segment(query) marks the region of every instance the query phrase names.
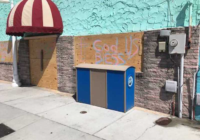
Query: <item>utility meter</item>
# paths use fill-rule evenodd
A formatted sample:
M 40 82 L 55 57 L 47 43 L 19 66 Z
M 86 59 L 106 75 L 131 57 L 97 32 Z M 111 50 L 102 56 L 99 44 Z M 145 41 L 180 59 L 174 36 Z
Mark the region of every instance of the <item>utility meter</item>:
M 170 35 L 169 40 L 169 54 L 185 54 L 186 39 L 186 34 L 172 34 L 174 35 Z
M 174 39 L 170 41 L 170 46 L 172 47 L 176 47 L 178 45 L 178 41 L 175 39 Z

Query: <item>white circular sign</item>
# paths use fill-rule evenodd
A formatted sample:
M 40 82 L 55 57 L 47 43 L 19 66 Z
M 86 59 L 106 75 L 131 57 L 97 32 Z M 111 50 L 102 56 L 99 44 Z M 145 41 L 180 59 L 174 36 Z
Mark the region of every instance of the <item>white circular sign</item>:
M 128 79 L 128 86 L 131 87 L 133 86 L 133 77 L 131 75 Z

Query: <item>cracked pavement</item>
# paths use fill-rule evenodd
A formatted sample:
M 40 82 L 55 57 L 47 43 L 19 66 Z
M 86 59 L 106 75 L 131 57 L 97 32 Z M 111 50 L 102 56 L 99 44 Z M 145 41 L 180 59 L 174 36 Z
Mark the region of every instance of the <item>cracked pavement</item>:
M 15 132 L 0 139 L 1 140 L 73 140 L 189 140 L 187 139 L 196 140 L 200 140 L 200 127 L 197 123 L 186 120 L 181 120 L 177 118 L 172 118 L 172 123 L 165 127 L 159 126 L 154 123 L 159 118 L 168 116 L 168 115 L 136 107 L 127 113 L 123 113 L 105 109 L 76 102 L 70 94 L 63 94 L 53 91 L 42 89 L 43 88 L 34 87 L 12 88 L 10 84 L 0 82 L 0 124 L 2 123 L 15 130 Z M 86 111 L 86 114 L 81 114 L 82 111 Z

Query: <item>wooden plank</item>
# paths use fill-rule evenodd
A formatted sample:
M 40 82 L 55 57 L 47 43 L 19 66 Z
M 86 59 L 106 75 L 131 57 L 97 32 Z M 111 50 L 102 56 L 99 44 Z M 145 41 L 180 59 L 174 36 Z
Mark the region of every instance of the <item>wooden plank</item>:
M 43 39 L 50 38 L 55 38 L 59 36 L 57 35 L 47 35 L 45 36 L 40 36 L 28 37 L 24 37 L 24 40 L 35 40 L 42 39 L 45 38 Z
M 39 54 L 41 54 L 41 50 L 45 51 L 44 52 L 44 59 L 51 59 L 52 55 L 52 54 L 56 54 L 56 51 L 53 50 L 55 50 L 56 42 L 55 37 L 54 39 L 50 38 L 43 38 L 45 39 L 31 40 L 29 41 L 31 47 L 31 44 L 32 46 L 31 48 L 30 46 L 30 58 L 33 59 L 40 59 L 41 55 Z
M 45 39 L 31 40 L 29 41 L 30 45 L 30 60 L 31 78 L 31 83 L 34 85 L 41 87 L 50 88 L 48 89 L 53 89 L 57 90 L 58 86 L 57 75 L 57 69 L 56 50 L 56 39 L 48 38 L 43 38 Z M 43 50 L 44 54 L 43 61 L 43 72 L 41 69 L 41 50 Z
M 0 42 L 0 62 L 12 63 L 13 62 L 12 49 L 12 42 L 10 41 L 4 41 Z
M 141 72 L 142 70 L 142 61 L 143 49 L 142 44 L 143 32 L 139 32 L 141 33 L 135 33 L 115 34 L 102 35 L 86 36 L 81 36 L 75 37 L 74 41 L 75 47 L 75 66 L 82 63 L 97 64 L 121 65 L 125 65 L 132 66 L 136 67 L 136 71 Z

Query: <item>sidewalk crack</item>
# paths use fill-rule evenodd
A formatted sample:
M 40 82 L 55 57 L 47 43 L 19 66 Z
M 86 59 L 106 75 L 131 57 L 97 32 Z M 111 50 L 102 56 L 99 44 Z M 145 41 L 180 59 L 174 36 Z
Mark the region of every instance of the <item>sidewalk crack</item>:
M 153 128 L 157 125 L 155 123 L 154 125 L 148 128 L 137 138 L 134 140 L 139 140 L 148 130 Z

